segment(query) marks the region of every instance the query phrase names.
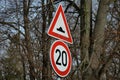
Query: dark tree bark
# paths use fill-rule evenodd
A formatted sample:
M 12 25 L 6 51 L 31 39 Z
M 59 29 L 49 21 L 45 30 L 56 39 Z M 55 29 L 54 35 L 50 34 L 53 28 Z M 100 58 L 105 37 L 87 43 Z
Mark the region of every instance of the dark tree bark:
M 90 16 L 91 10 L 91 0 L 81 0 L 81 7 L 83 15 L 81 15 L 81 22 L 80 29 L 81 27 L 80 32 L 80 40 L 81 54 L 82 58 L 81 56 L 83 62 L 85 59 L 86 63 L 87 65 L 89 61 L 89 48 L 90 40 L 89 42 L 90 35 L 89 37 L 90 33 L 90 23 L 91 25 L 90 20 L 91 14 Z
M 47 0 L 48 4 L 48 7 L 47 7 L 49 11 L 48 14 L 48 23 L 50 26 L 50 24 L 52 20 L 53 7 L 53 5 L 51 1 L 49 0 Z M 48 61 L 48 74 L 49 80 L 53 80 L 52 77 L 52 68 L 51 64 L 50 59 Z M 50 36 L 49 38 L 47 34 L 47 40 L 48 38 L 47 43 L 47 47 L 46 45 L 47 49 L 46 51 L 48 51 L 50 50 L 51 40 Z M 48 59 L 49 57 L 49 56 L 48 54 Z M 48 52 L 48 53 L 49 53 L 50 52 Z
M 42 73 L 42 80 L 48 80 L 48 64 L 49 66 L 48 62 L 48 58 L 49 60 L 48 55 L 46 49 L 46 45 L 47 45 L 45 41 L 46 35 L 45 31 L 46 29 L 46 17 L 45 8 L 46 10 L 44 3 L 46 1 L 42 0 L 42 21 L 43 19 L 42 28 L 42 48 L 43 60 Z
M 81 2 L 81 7 L 82 11 L 81 14 L 82 12 L 81 18 L 80 33 L 80 43 L 81 57 L 82 63 L 81 64 L 81 68 L 83 73 L 82 74 L 82 78 L 83 80 L 87 80 L 86 77 L 89 73 L 90 74 L 89 72 L 91 71 L 85 71 L 84 73 L 84 71 L 87 67 L 89 63 L 90 54 L 89 53 L 90 39 L 90 33 L 91 19 L 91 8 L 92 4 L 91 6 L 92 2 L 91 0 L 81 0 L 81 1 L 80 4 Z
M 25 37 L 26 46 L 27 52 L 28 61 L 29 65 L 30 79 L 31 80 L 35 80 L 35 76 L 34 65 L 32 61 L 33 61 L 33 52 L 31 44 L 30 34 L 29 27 L 29 20 L 28 16 L 29 12 L 30 0 L 24 0 L 23 3 L 23 13 L 24 23 Z

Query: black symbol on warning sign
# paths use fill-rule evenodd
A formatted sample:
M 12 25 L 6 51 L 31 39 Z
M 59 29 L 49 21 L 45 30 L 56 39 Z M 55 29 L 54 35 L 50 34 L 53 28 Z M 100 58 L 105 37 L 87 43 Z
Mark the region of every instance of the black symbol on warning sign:
M 65 33 L 65 32 L 62 28 L 62 27 L 58 28 L 57 29 L 57 30 L 63 33 Z

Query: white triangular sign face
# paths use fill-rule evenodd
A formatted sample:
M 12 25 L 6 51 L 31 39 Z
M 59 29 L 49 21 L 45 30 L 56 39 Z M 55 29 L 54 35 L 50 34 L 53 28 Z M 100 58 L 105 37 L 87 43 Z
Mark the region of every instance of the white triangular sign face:
M 60 34 L 66 37 L 68 37 L 67 29 L 66 29 L 63 18 L 62 17 L 61 12 L 56 23 L 54 27 L 53 32 Z M 59 26 L 58 27 L 58 25 L 59 25 Z
M 73 42 L 70 32 L 69 25 L 68 27 L 67 21 L 65 17 L 64 12 L 62 8 L 62 5 L 60 5 L 57 10 L 53 20 L 52 21 L 52 22 L 48 30 L 48 35 L 49 35 L 56 38 L 60 39 L 72 44 Z

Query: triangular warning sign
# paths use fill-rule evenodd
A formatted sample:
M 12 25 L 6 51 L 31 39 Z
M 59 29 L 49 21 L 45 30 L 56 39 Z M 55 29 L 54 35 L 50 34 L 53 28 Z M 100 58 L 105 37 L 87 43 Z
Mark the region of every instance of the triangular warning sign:
M 60 39 L 72 44 L 73 42 L 70 32 L 69 26 L 68 26 L 66 18 L 64 12 L 62 8 L 62 5 L 59 5 L 59 6 L 54 17 L 50 26 L 48 30 L 48 35 L 49 35 L 56 38 Z

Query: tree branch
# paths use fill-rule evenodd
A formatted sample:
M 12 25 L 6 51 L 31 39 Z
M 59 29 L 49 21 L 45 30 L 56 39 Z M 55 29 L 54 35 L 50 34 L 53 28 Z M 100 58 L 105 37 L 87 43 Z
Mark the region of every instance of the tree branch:
M 2 23 L 0 20 L 0 24 L 5 25 L 7 25 L 13 28 L 18 31 L 24 36 L 25 36 L 23 32 L 22 32 L 17 28 L 13 25 L 14 24 L 12 23 L 17 24 L 13 22 L 6 22 L 2 21 Z
M 67 11 L 67 9 L 71 6 L 73 6 L 79 14 L 81 17 L 82 13 L 81 14 L 82 10 L 82 9 L 79 8 L 74 1 L 68 0 L 57 0 L 53 1 L 58 3 L 59 2 L 65 1 L 69 3 L 69 4 L 65 10 L 66 13 Z

